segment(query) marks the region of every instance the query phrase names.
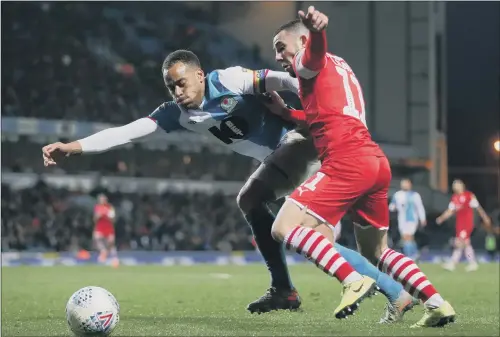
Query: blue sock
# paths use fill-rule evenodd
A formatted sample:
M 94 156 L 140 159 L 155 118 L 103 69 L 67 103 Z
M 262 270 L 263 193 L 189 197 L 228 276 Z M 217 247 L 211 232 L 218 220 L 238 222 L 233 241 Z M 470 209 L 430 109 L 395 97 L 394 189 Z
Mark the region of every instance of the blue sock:
M 418 252 L 418 248 L 415 241 L 404 241 L 403 244 L 403 254 L 412 259 L 414 259 L 415 258 Z
M 286 262 L 285 248 L 282 244 L 273 239 L 271 235 L 271 230 L 275 217 L 269 210 L 266 205 L 262 204 L 260 206 L 255 208 L 251 211 L 245 217 L 252 230 L 257 245 L 261 254 L 264 259 L 269 271 L 271 275 L 271 286 L 274 287 L 283 289 L 292 289 L 293 285 L 290 278 L 288 268 Z
M 403 241 L 403 245 L 402 250 L 403 250 L 403 254 L 411 258 L 411 257 L 413 253 L 411 241 Z
M 344 259 L 359 273 L 367 276 L 375 280 L 381 291 L 391 302 L 395 301 L 403 290 L 403 286 L 394 280 L 388 275 L 380 271 L 364 257 L 356 251 L 347 248 L 335 243 L 335 248 Z
M 413 259 L 415 254 L 414 243 L 413 241 L 409 241 L 408 244 L 409 249 L 407 250 L 409 250 L 409 254 L 407 256 Z
M 416 258 L 417 257 L 419 253 L 417 244 L 414 240 L 412 243 L 413 249 L 413 258 Z

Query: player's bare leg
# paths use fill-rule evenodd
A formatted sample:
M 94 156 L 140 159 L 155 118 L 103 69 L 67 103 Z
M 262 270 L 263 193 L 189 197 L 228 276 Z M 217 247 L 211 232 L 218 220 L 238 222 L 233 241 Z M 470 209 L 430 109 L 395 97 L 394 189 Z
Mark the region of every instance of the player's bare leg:
M 98 261 L 100 263 L 104 263 L 108 257 L 108 253 L 104 236 L 99 233 L 94 233 L 94 240 L 96 247 L 97 248 L 99 252 Z
M 456 267 L 456 265 L 460 262 L 465 246 L 463 242 L 459 238 L 455 238 L 453 244 L 454 248 L 451 256 L 448 262 L 443 265 L 443 268 L 449 271 L 454 271 Z
M 116 268 L 119 266 L 119 262 L 116 245 L 115 242 L 115 236 L 113 235 L 111 235 L 107 237 L 107 244 L 109 252 L 109 255 L 111 259 L 111 263 L 112 267 Z
M 423 318 L 411 327 L 435 327 L 445 325 L 455 320 L 455 311 L 448 302 L 444 300 L 417 265 L 409 258 L 389 248 L 387 244 L 387 230 L 381 230 L 370 225 L 366 225 L 362 227 L 359 223 L 355 223 L 355 233 L 359 251 L 373 263 L 378 265 L 380 269 L 399 281 L 413 297 L 418 298 L 424 302 L 425 312 Z
M 475 271 L 478 269 L 478 265 L 477 261 L 475 257 L 475 252 L 472 246 L 469 238 L 463 240 L 464 252 L 466 258 L 468 262 L 468 266 L 466 267 L 466 271 L 469 272 Z
M 305 256 L 312 262 L 329 275 L 337 278 L 344 285 L 344 290 L 341 302 L 334 312 L 337 318 L 344 318 L 354 313 L 363 299 L 374 294 L 376 287 L 375 281 L 356 272 L 338 252 L 328 238 L 314 229 L 325 222 L 306 212 L 306 208 L 302 209 L 292 201 L 288 199 L 281 208 L 273 225 L 272 234 L 276 240 L 285 244 L 287 248 Z

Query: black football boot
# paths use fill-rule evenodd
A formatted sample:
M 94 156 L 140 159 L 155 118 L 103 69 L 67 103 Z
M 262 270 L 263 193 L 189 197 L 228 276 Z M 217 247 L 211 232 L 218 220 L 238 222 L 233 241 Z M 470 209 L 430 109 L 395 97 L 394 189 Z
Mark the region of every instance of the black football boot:
M 247 310 L 251 313 L 257 313 L 259 314 L 269 312 L 275 310 L 297 310 L 301 304 L 301 300 L 298 293 L 295 289 L 280 289 L 272 287 L 267 290 L 265 294 L 255 301 L 251 303 L 247 306 Z

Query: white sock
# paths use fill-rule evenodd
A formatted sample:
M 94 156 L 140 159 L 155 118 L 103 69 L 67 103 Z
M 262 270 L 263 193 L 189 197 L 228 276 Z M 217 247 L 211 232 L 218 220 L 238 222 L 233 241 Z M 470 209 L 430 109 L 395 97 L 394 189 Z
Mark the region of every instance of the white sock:
M 441 306 L 444 302 L 444 300 L 439 293 L 436 293 L 427 300 L 424 304 L 426 307 L 431 308 L 437 308 Z
M 362 275 L 357 272 L 353 272 L 347 276 L 342 283 L 344 286 L 350 283 L 361 280 L 363 278 Z

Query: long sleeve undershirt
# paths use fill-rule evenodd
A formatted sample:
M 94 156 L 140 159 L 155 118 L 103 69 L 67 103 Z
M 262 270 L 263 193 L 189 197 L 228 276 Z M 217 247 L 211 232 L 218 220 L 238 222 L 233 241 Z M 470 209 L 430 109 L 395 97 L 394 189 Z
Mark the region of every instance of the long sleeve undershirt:
M 138 142 L 148 140 L 155 132 L 160 131 L 158 125 L 152 119 L 145 117 L 123 126 L 110 128 L 99 132 L 88 137 L 78 140 L 82 149 L 82 153 L 98 153 L 107 151 L 117 147 L 125 145 L 134 142 Z

